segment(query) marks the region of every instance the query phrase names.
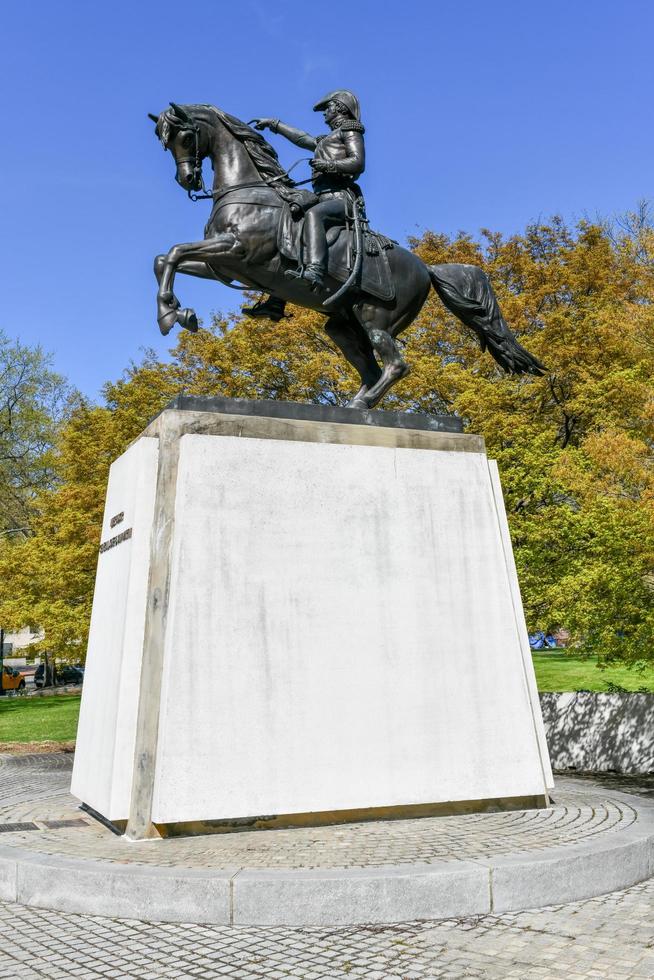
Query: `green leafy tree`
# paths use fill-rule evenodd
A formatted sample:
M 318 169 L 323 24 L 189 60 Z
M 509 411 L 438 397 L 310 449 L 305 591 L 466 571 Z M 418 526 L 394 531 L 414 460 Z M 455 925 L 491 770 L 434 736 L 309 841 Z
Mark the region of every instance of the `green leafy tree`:
M 26 622 L 38 623 L 45 632 L 45 640 L 39 645 L 62 660 L 81 662 L 85 655 L 108 471 L 111 463 L 139 433 L 147 422 L 177 392 L 175 380 L 169 382 L 167 366 L 156 362 L 148 353 L 141 365 L 126 372 L 125 378 L 105 388 L 105 405 L 99 408 L 80 397 L 57 437 L 53 458 L 56 480 L 36 494 L 30 536 L 22 539 L 13 538 L 0 547 L 0 619 L 6 626 L 17 628 Z
M 13 533 L 28 533 L 34 510 L 35 495 L 45 487 L 52 486 L 56 478 L 52 463 L 52 447 L 58 427 L 66 413 L 71 391 L 63 378 L 51 370 L 51 358 L 43 353 L 40 347 L 33 348 L 11 340 L 0 330 L 0 536 Z

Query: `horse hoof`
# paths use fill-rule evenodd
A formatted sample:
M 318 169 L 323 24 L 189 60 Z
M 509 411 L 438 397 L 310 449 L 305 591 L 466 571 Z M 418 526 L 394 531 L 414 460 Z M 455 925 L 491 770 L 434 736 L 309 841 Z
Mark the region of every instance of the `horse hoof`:
M 157 321 L 159 326 L 160 331 L 163 336 L 167 335 L 177 321 L 178 317 L 177 310 L 169 310 L 168 312 L 159 317 Z
M 197 317 L 194 311 L 191 309 L 186 308 L 177 312 L 177 320 L 182 327 L 193 333 L 197 332 L 199 328 Z
M 358 398 L 356 397 L 349 401 L 345 407 L 351 409 L 364 410 L 368 410 L 369 406 L 364 398 Z

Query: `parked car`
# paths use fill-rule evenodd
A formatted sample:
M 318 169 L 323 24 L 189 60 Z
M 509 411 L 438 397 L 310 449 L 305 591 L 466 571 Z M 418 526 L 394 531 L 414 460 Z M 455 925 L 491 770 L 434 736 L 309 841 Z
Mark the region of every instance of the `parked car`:
M 49 665 L 48 672 L 47 686 L 52 686 L 60 684 L 73 684 L 77 685 L 82 684 L 84 675 L 83 668 L 69 665 L 58 666 L 53 669 L 52 665 Z M 37 688 L 42 688 L 46 686 L 45 677 L 45 664 L 41 663 L 36 668 L 34 675 L 34 683 Z
M 1 676 L 2 687 L 3 691 L 18 690 L 23 690 L 25 687 L 25 678 L 18 670 L 7 665 L 4 665 Z
M 65 665 L 57 668 L 57 683 L 82 685 L 84 676 L 84 669 L 79 667 L 70 665 Z

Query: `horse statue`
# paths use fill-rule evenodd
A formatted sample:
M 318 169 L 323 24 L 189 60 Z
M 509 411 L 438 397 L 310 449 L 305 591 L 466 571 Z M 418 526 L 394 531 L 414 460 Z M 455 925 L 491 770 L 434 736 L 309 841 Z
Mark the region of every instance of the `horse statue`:
M 301 250 L 297 202 L 303 194 L 280 165 L 275 149 L 251 126 L 211 105 L 171 105 L 158 116 L 150 114 L 157 136 L 176 161 L 176 180 L 194 200 L 205 196 L 214 202 L 203 240 L 174 245 L 167 254 L 156 256 L 154 267 L 158 285 L 158 326 L 165 336 L 176 323 L 194 332 L 199 328 L 194 310 L 182 307 L 173 290 L 177 272 L 265 292 L 326 315 L 325 331 L 360 375 L 361 386 L 347 407 L 371 410 L 409 370 L 394 339 L 415 320 L 433 287 L 446 308 L 477 335 L 482 350 L 487 350 L 506 372 L 543 374 L 542 364 L 520 345 L 504 321 L 489 279 L 481 268 L 466 264 L 427 265 L 414 253 L 379 235 L 361 232 L 361 221 L 353 220 L 353 228 L 330 229 L 328 271 L 320 292 L 301 276 L 289 272 L 297 267 Z M 215 174 L 211 192 L 205 192 L 201 163 L 209 157 Z

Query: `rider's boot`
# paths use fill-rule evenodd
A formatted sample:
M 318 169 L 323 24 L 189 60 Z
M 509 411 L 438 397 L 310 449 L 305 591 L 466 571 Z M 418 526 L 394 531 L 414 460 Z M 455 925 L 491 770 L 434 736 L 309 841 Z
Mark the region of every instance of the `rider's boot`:
M 270 294 L 265 300 L 260 300 L 251 307 L 243 307 L 241 311 L 244 315 L 256 318 L 268 318 L 274 322 L 278 322 L 284 318 L 293 315 L 285 313 L 285 300 Z
M 317 292 L 324 290 L 324 283 L 325 269 L 322 264 L 312 262 L 295 270 L 287 270 L 284 275 L 290 279 L 305 279 L 310 285 L 312 290 Z

